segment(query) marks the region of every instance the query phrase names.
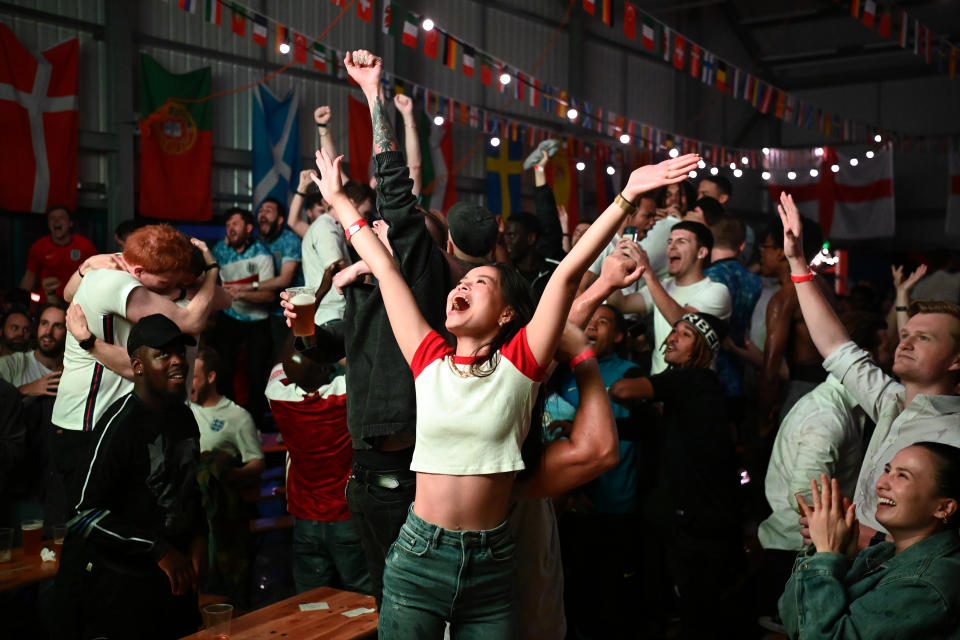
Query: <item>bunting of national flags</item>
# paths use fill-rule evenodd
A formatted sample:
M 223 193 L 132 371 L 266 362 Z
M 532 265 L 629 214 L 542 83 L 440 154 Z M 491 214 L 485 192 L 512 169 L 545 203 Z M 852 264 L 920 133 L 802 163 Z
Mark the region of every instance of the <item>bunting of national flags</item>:
M 914 54 L 920 57 L 928 64 L 936 64 L 939 72 L 955 79 L 960 49 L 949 41 L 948 36 L 938 36 L 929 28 L 903 10 L 894 11 L 893 3 L 888 0 L 884 0 L 879 7 L 877 0 L 853 0 L 850 4 L 850 16 L 859 21 L 866 27 L 876 31 L 881 38 L 891 39 L 896 32 L 900 47 L 908 50 L 912 49 Z
M 717 166 L 750 154 L 756 155 L 756 150 L 721 147 L 646 125 L 579 99 L 514 67 L 437 26 L 429 30 L 422 28 L 421 17 L 394 0 L 383 0 L 382 33 L 401 38 L 402 43 L 417 50 L 422 43 L 424 54 L 471 78 L 477 75 L 484 86 L 493 85 L 519 102 L 566 119 L 569 108 L 578 110 L 577 122 L 585 129 L 648 151 L 676 149 L 699 153 Z M 934 149 L 938 142 L 933 138 L 903 136 L 834 115 L 768 84 L 744 70 L 724 60 L 637 8 L 633 2 L 624 2 L 624 35 L 631 39 L 641 38 L 642 46 L 676 68 L 734 98 L 745 100 L 763 114 L 771 113 L 786 122 L 851 141 L 873 142 L 875 135 L 881 135 L 883 141 L 903 150 Z M 284 43 L 296 63 L 313 66 L 316 71 L 342 78 L 347 76 L 341 61 L 345 52 L 332 48 L 238 2 L 223 0 L 176 0 L 180 10 L 201 14 L 206 22 L 221 26 L 224 6 L 231 11 L 231 31 L 244 38 L 250 21 L 253 42 L 266 48 L 272 23 L 277 52 Z M 851 9 L 851 14 L 887 38 L 898 32 L 901 44 L 929 60 L 935 60 L 953 78 L 958 60 L 958 50 L 943 39 L 938 46 L 933 32 L 901 11 L 895 18 L 888 2 L 879 10 L 876 3 L 864 0 Z M 517 131 L 518 123 L 502 114 L 471 106 L 383 72 L 384 84 L 394 90 L 426 95 L 424 106 L 427 110 L 488 133 Z M 601 0 L 582 0 L 584 9 L 613 27 L 612 2 Z M 532 144 L 556 133 L 526 124 L 520 126 Z M 355 0 L 357 18 L 372 22 L 372 0 Z M 345 11 L 350 5 L 343 0 L 330 1 Z M 499 80 L 504 72 L 510 76 L 510 89 Z

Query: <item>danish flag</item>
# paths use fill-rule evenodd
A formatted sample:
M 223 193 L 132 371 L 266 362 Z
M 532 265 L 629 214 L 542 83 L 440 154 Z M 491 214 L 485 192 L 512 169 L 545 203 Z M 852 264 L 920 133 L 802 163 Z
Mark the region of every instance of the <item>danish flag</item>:
M 54 204 L 75 208 L 77 195 L 78 87 L 78 58 L 79 40 L 75 38 L 51 48 L 36 56 L 21 43 L 6 24 L 0 22 L 0 120 L 3 124 L 3 134 L 0 138 L 0 208 L 16 211 L 42 212 Z

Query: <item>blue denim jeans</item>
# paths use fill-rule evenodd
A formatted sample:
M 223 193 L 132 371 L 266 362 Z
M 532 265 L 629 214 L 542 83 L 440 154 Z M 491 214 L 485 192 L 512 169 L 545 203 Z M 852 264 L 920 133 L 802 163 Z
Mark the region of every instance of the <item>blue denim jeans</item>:
M 371 592 L 370 580 L 360 540 L 353 523 L 349 520 L 334 522 L 313 521 L 294 517 L 293 535 L 293 576 L 297 592 L 301 593 L 318 587 L 325 586 L 367 594 Z
M 380 612 L 379 637 L 383 640 L 406 638 L 420 640 L 443 637 L 445 622 L 450 622 L 451 639 L 507 639 L 515 637 L 513 598 L 515 566 L 515 546 L 505 522 L 493 529 L 474 531 L 452 531 L 432 524 L 418 517 L 412 507 L 386 560 L 383 602 Z

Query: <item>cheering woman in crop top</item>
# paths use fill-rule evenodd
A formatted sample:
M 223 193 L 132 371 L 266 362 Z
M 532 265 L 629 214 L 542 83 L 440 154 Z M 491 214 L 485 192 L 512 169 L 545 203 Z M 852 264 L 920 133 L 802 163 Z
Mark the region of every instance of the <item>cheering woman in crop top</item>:
M 377 278 L 394 335 L 402 353 L 414 372 L 417 406 L 416 446 L 411 466 L 417 473 L 416 499 L 386 562 L 379 630 L 381 638 L 442 638 L 445 622 L 450 622 L 452 635 L 512 638 L 513 543 L 505 525 L 514 474 L 525 467 L 519 451 L 530 429 L 531 413 L 545 366 L 552 360 L 581 276 L 610 239 L 641 193 L 683 180 L 699 159 L 693 154 L 634 170 L 622 195 L 594 223 L 555 270 L 535 310 L 526 284 L 514 269 L 501 264 L 472 268 L 447 297 L 446 329 L 456 338 L 452 347 L 425 321 L 393 258 L 341 190 L 340 160 L 318 151 L 317 163 L 322 179 L 314 178 L 352 245 Z M 367 51 L 348 52 L 344 62 L 350 77 L 360 85 L 370 104 L 376 154 L 398 148 L 380 92 L 381 60 Z

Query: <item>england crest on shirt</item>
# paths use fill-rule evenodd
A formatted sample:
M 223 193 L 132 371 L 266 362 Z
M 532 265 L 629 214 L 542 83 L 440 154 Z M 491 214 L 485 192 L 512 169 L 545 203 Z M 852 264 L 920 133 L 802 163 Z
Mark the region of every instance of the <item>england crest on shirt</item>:
M 224 420 L 219 418 L 215 418 L 210 425 L 211 430 L 215 432 L 219 432 L 223 428 L 225 424 Z

